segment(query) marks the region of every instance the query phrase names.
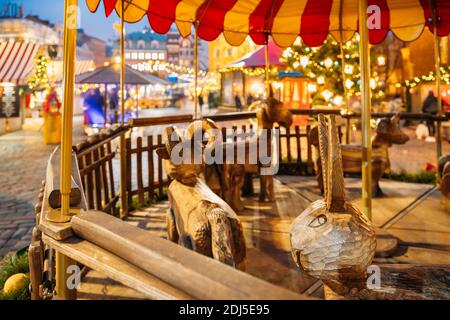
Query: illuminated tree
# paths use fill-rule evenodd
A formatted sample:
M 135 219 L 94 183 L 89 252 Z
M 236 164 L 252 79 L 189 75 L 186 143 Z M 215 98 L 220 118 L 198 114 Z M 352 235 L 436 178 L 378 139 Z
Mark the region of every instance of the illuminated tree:
M 30 78 L 28 82 L 30 89 L 40 89 L 49 90 L 50 87 L 48 75 L 48 68 L 49 62 L 48 57 L 44 56 L 39 56 L 39 57 L 35 59 L 35 64 L 34 73 Z
M 355 35 L 351 40 L 345 43 L 342 47 L 330 36 L 321 47 L 310 47 L 300 42 L 285 50 L 281 59 L 287 63 L 288 71 L 298 71 L 310 78 L 312 82 L 309 87 L 312 97 L 312 105 L 342 106 L 347 98 L 359 95 L 360 87 L 359 48 L 359 36 Z M 385 81 L 381 80 L 378 71 L 380 65 L 385 63 L 381 55 L 376 56 L 371 50 L 371 62 L 374 67 L 371 73 L 371 81 L 370 85 L 374 99 L 380 99 L 384 97 Z M 342 52 L 345 56 L 342 60 Z M 344 59 L 344 67 L 341 66 Z

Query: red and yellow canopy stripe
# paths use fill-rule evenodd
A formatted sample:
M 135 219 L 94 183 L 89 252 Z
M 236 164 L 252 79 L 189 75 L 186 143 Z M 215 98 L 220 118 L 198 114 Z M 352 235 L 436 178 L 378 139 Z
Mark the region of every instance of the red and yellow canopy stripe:
M 248 35 L 258 44 L 264 44 L 270 34 L 277 46 L 284 47 L 290 46 L 299 35 L 307 45 L 317 46 L 323 43 L 329 33 L 339 42 L 349 40 L 357 30 L 359 0 L 125 0 L 124 20 L 131 24 L 146 17 L 154 30 L 159 33 L 166 33 L 175 22 L 182 36 L 190 35 L 194 23 L 198 26 L 198 34 L 200 38 L 210 41 L 215 39 L 222 33 L 227 41 L 232 45 L 240 45 Z M 374 20 L 374 28 L 369 28 L 369 37 L 372 44 L 382 42 L 390 30 L 402 41 L 411 41 L 418 38 L 426 26 L 433 32 L 432 12 L 429 0 L 368 0 L 370 16 L 376 15 L 380 18 Z M 438 16 L 437 32 L 440 37 L 450 34 L 450 0 L 432 0 Z M 106 17 L 115 10 L 120 17 L 121 13 L 121 0 L 86 0 L 89 10 L 95 12 L 103 1 Z

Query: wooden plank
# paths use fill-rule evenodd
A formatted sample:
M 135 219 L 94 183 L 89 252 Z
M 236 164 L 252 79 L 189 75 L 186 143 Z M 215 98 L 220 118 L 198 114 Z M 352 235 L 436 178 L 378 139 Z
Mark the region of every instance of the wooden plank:
M 297 124 L 295 127 L 295 130 L 296 143 L 297 153 L 297 163 L 300 167 L 302 164 L 302 160 L 301 153 L 302 155 L 301 148 L 301 143 L 300 128 Z
M 104 213 L 91 211 L 75 216 L 72 221 L 73 229 L 78 236 L 91 242 L 103 248 L 148 272 L 169 284 L 199 299 L 255 299 L 259 300 L 272 299 L 306 299 L 309 298 L 273 285 L 244 273 L 233 268 L 184 248 L 167 240 L 152 236 L 146 232 L 117 219 L 112 218 Z
M 312 146 L 310 141 L 309 134 L 311 130 L 311 126 L 309 125 L 308 124 L 306 128 L 307 146 L 307 174 L 313 174 L 314 170 L 314 167 L 312 157 Z
M 144 191 L 143 181 L 142 162 L 142 137 L 138 137 L 137 140 L 137 152 L 136 156 L 137 160 L 137 169 L 136 167 L 137 173 L 137 180 L 138 196 L 139 202 L 142 206 L 145 202 Z
M 132 165 L 131 146 L 131 138 L 127 138 L 125 143 L 126 145 L 125 149 L 126 151 L 126 186 L 128 198 L 128 205 L 131 205 L 132 201 L 132 194 L 131 196 L 132 188 Z
M 151 299 L 161 300 L 174 299 L 192 299 L 191 296 L 170 285 L 106 250 L 103 249 L 88 241 L 73 237 L 60 242 L 44 235 L 43 239 L 47 243 L 54 249 L 92 269 L 100 272 L 106 276 L 131 288 L 144 294 Z
M 162 158 L 158 156 L 158 195 L 160 200 L 163 196 L 163 169 Z M 162 136 L 160 133 L 157 137 L 157 141 L 158 147 L 162 146 Z
M 101 211 L 103 207 L 102 200 L 102 182 L 103 184 L 101 177 L 101 164 L 99 152 L 99 148 L 93 150 L 92 155 L 93 153 L 94 169 L 94 178 L 95 182 L 93 188 L 94 188 L 95 202 L 95 209 Z
M 106 145 L 107 147 L 107 151 L 108 155 L 111 155 L 111 160 L 108 161 L 109 180 L 111 193 L 111 198 L 114 198 L 116 194 L 115 193 L 114 177 L 114 173 L 112 161 L 112 157 L 113 159 L 115 155 L 115 152 L 112 152 L 112 148 L 110 140 Z
M 104 200 L 104 204 L 102 210 L 104 210 L 106 205 L 109 204 L 110 200 L 109 191 L 107 169 L 107 161 L 102 161 L 101 166 L 101 177 L 103 194 Z M 105 151 L 106 145 L 102 145 L 100 148 L 100 155 L 101 159 L 105 159 Z
M 291 163 L 292 159 L 291 150 L 291 140 L 290 127 L 286 129 L 286 135 L 287 153 L 287 157 L 288 163 Z
M 35 241 L 30 244 L 28 251 L 29 268 L 30 272 L 31 292 L 31 300 L 43 300 L 40 296 L 40 291 L 39 293 L 40 286 L 43 282 L 43 259 L 42 261 L 43 254 L 43 250 L 41 241 Z
M 93 174 L 92 170 L 90 170 L 85 173 L 86 179 L 86 188 L 85 190 L 87 198 L 88 206 L 90 209 L 94 208 L 95 203 L 94 198 L 94 192 L 93 187 L 94 189 L 94 183 Z M 92 157 L 91 153 L 87 153 L 85 156 L 85 163 L 86 167 L 90 166 L 92 163 Z
M 154 174 L 154 151 L 153 140 L 153 136 L 148 136 L 147 139 L 147 146 L 148 150 L 147 154 L 148 160 L 148 187 L 149 185 L 148 193 L 148 197 L 150 201 L 153 201 L 155 196 L 154 191 L 155 187 Z

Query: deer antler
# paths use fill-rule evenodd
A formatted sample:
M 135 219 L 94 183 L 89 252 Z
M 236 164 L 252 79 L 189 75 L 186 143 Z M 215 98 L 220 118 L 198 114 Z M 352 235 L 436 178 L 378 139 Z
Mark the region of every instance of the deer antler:
M 345 191 L 343 173 L 342 158 L 337 129 L 336 124 L 336 120 L 334 115 L 327 117 L 320 113 L 319 118 L 319 124 L 318 128 L 319 132 L 319 147 L 322 164 L 323 175 L 323 179 L 325 190 L 324 196 L 327 204 L 327 209 L 331 212 L 345 212 Z

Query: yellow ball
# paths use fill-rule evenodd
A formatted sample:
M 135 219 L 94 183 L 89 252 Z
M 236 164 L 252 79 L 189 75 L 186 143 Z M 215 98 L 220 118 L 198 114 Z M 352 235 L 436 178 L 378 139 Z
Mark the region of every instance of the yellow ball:
M 13 275 L 7 279 L 4 285 L 3 291 L 7 294 L 10 294 L 20 289 L 25 285 L 27 278 L 27 276 L 23 273 L 19 273 Z

